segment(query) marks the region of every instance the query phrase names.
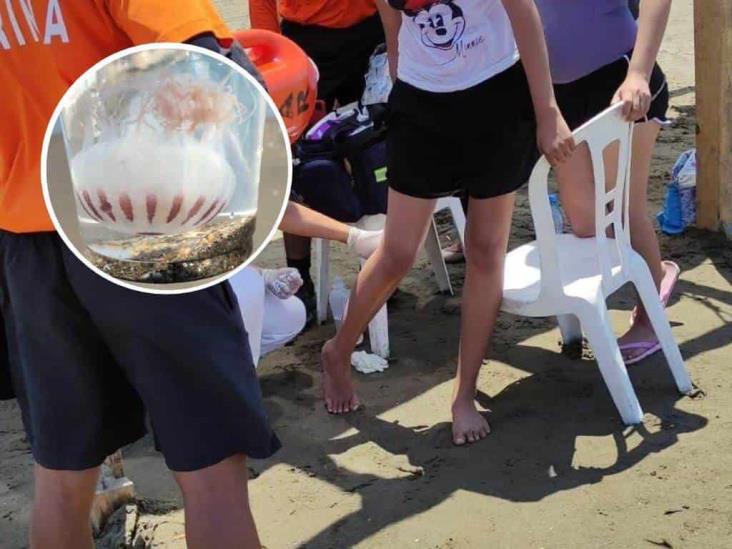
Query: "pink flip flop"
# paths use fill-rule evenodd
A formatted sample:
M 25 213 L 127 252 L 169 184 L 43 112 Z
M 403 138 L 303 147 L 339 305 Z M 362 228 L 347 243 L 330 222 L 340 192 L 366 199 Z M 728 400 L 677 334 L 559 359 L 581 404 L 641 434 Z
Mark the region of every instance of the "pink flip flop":
M 659 292 L 659 296 L 662 304 L 665 308 L 672 295 L 680 275 L 680 267 L 675 262 L 666 260 L 661 263 L 664 265 L 664 275 Z M 632 311 L 629 323 L 632 326 L 638 314 L 638 308 L 634 307 Z M 666 273 L 670 272 L 674 275 L 670 278 L 667 278 Z
M 621 352 L 639 349 L 644 351 L 630 359 L 624 359 L 626 366 L 638 363 L 639 362 L 661 350 L 661 344 L 657 341 L 643 341 L 641 342 L 629 343 L 618 346 Z

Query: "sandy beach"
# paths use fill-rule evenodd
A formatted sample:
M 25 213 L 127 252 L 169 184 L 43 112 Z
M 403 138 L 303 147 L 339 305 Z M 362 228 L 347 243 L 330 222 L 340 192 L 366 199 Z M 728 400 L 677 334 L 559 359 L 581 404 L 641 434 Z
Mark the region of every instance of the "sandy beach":
M 268 412 L 285 447 L 270 460 L 249 463 L 254 478 L 250 483 L 253 510 L 266 548 L 532 548 L 724 548 L 732 546 L 732 361 L 732 245 L 720 235 L 691 230 L 679 237 L 660 236 L 663 255 L 683 267 L 677 295 L 667 310 L 673 330 L 699 393 L 694 398 L 679 395 L 661 354 L 629 369 L 645 415 L 643 424 L 629 429 L 622 425 L 589 351 L 578 361 L 559 354 L 559 333 L 553 321 L 500 315 L 494 348 L 481 373 L 479 402 L 489 413 L 492 433 L 485 441 L 465 449 L 451 445 L 449 403 L 452 377 L 456 367 L 462 265 L 449 267 L 456 296 L 439 295 L 432 271 L 422 256 L 388 307 L 392 358 L 385 374 L 355 375 L 364 410 L 347 417 L 330 417 L 320 401 L 319 351 L 323 341 L 335 331 L 332 322 L 307 331 L 292 345 L 265 357 L 258 366 Z M 692 0 L 676 0 L 660 59 L 671 86 L 673 126 L 662 132 L 652 170 L 651 195 L 653 213 L 659 210 L 674 160 L 695 143 Z M 135 483 L 141 501 L 136 512 L 127 517 L 137 547 L 185 548 L 183 514 L 176 487 L 149 437 L 124 450 L 126 473 Z M 0 548 L 25 548 L 31 496 L 31 458 L 15 402 L 0 403 Z M 510 247 L 531 240 L 533 232 L 525 189 L 519 195 Z M 619 334 L 627 325 L 633 294 L 626 290 L 611 300 L 613 326 Z M 331 272 L 353 282 L 357 261 L 334 243 Z M 285 264 L 281 240 L 273 241 L 258 262 L 265 267 Z M 243 26 L 243 2 L 220 2 L 225 14 Z M 110 538 L 100 540 L 99 547 L 111 547 Z

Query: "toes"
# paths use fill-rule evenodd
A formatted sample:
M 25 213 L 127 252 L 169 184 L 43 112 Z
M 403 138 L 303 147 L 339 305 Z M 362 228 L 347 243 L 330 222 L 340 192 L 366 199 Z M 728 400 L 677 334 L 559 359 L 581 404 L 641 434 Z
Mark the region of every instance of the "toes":
M 462 446 L 466 444 L 466 439 L 464 435 L 465 434 L 459 433 L 461 434 L 454 435 L 453 440 L 454 444 L 458 446 Z
M 356 395 L 355 395 L 351 398 L 350 405 L 350 411 L 353 412 L 358 411 L 360 407 L 360 402 Z

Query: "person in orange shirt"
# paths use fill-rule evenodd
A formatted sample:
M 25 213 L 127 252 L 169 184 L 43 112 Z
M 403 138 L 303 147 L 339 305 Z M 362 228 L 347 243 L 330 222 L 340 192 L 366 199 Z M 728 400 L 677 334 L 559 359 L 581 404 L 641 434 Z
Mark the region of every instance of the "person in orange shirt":
M 148 42 L 189 42 L 224 54 L 253 71 L 244 51 L 233 43 L 228 30 L 208 0 L 28 0 L 0 4 L 0 121 L 0 299 L 4 337 L 0 338 L 0 368 L 8 368 L 35 462 L 35 490 L 31 522 L 30 547 L 92 548 L 89 514 L 103 458 L 146 434 L 146 414 L 154 429 L 155 440 L 183 493 L 188 547 L 260 547 L 248 500 L 246 457 L 269 458 L 281 445 L 268 424 L 246 334 L 235 295 L 228 283 L 185 295 L 157 296 L 124 289 L 101 278 L 82 264 L 58 237 L 43 203 L 40 177 L 42 140 L 54 108 L 72 82 L 96 62 L 127 47 Z M 8 397 L 7 371 L 0 373 L 0 396 Z
M 369 58 L 377 46 L 384 42 L 383 27 L 377 12 L 375 0 L 314 0 L 305 2 L 301 0 L 249 0 L 251 26 L 282 33 L 300 46 L 314 62 L 319 69 L 318 98 L 323 101 L 328 111 L 337 105 L 345 105 L 360 99 L 364 89 Z M 314 314 L 315 304 L 314 286 L 310 274 L 310 239 L 285 233 L 284 242 L 288 266 L 298 269 L 303 280 L 303 285 L 298 295 L 306 305 L 310 317 Z

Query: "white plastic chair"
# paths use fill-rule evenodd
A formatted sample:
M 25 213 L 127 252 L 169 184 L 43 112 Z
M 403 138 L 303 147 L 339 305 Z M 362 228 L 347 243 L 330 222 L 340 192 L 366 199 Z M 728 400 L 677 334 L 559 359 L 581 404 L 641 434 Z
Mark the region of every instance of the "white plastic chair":
M 595 184 L 595 237 L 582 239 L 570 234 L 555 235 L 547 188 L 550 165 L 545 158 L 540 159 L 532 174 L 529 185 L 529 199 L 537 240 L 511 251 L 506 258 L 503 310 L 518 315 L 534 317 L 558 316 L 565 340 L 580 338 L 583 330 L 593 351 L 604 381 L 625 424 L 641 423 L 643 414 L 612 330 L 605 300 L 627 282 L 634 284 L 651 321 L 679 390 L 688 394 L 692 389 L 692 384 L 673 336 L 648 266 L 641 256 L 631 248 L 628 223 L 630 161 L 633 124 L 623 121 L 619 104 L 602 113 L 578 129 L 574 134 L 576 143 L 586 142 L 591 154 Z M 617 180 L 614 188 L 606 192 L 603 151 L 614 142 L 619 143 Z M 606 236 L 608 227 L 612 227 L 614 238 Z
M 316 309 L 318 322 L 322 324 L 327 320 L 328 312 L 328 295 L 330 290 L 329 255 L 329 241 L 321 239 L 313 239 L 315 271 Z M 448 272 L 442 254 L 436 224 L 432 218 L 431 226 L 425 239 L 424 248 L 433 268 L 440 291 L 453 294 Z M 385 303 L 369 324 L 369 339 L 372 352 L 384 358 L 388 358 L 389 352 L 388 319 L 387 306 Z M 438 200 L 435 207 L 435 213 L 446 209 L 450 210 L 461 242 L 464 247 L 465 217 L 460 200 L 454 197 L 446 197 Z M 358 228 L 369 230 L 378 230 L 384 227 L 385 215 L 366 216 L 355 224 Z

